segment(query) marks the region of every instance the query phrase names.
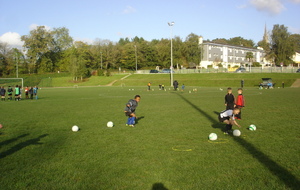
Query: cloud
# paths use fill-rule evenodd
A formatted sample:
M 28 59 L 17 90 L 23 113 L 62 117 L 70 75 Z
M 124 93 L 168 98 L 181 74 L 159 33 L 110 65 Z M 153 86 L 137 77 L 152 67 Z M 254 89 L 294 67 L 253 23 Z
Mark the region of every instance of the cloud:
M 128 14 L 136 12 L 136 9 L 130 6 L 126 6 L 126 8 L 121 12 L 124 14 Z
M 286 9 L 284 5 L 283 4 L 282 0 L 250 0 L 250 4 L 255 7 L 258 11 L 266 12 L 270 14 L 271 15 L 277 15 L 279 14 Z M 298 0 L 292 0 L 295 1 L 300 1 Z
M 15 32 L 7 32 L 0 36 L 0 42 L 7 43 L 8 45 L 12 47 L 21 48 L 23 44 L 22 40 L 21 42 L 21 38 L 20 34 L 19 34 Z

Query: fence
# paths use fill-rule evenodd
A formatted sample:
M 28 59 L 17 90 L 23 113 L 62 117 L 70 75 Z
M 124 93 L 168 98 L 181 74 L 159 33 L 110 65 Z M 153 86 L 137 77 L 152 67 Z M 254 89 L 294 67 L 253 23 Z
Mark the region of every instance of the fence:
M 294 73 L 300 68 L 296 67 L 250 67 L 252 68 L 247 67 L 246 70 L 247 73 Z M 198 69 L 174 69 L 174 73 L 181 74 L 200 73 L 233 73 L 236 71 L 228 71 L 228 69 L 226 68 L 217 68 L 219 69 L 210 68 L 204 69 L 206 68 L 200 68 Z M 150 72 L 150 70 L 139 70 L 135 73 L 140 74 L 150 74 Z M 152 74 L 158 74 L 156 73 L 151 73 Z

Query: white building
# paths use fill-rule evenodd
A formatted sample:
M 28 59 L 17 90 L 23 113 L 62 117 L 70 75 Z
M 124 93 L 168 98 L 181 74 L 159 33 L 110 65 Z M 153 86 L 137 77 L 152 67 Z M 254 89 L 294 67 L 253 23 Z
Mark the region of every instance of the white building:
M 300 53 L 299 52 L 295 52 L 295 53 L 292 58 L 292 60 L 296 63 L 300 64 Z
M 226 68 L 230 67 L 239 66 L 244 66 L 247 64 L 249 64 L 249 60 L 247 60 L 246 56 L 248 52 L 252 52 L 253 55 L 252 62 L 258 62 L 262 65 L 266 64 L 265 63 L 263 57 L 264 59 L 264 51 L 261 47 L 255 48 L 251 48 L 240 46 L 236 46 L 216 43 L 208 42 L 203 42 L 203 38 L 201 36 L 199 39 L 199 45 L 202 51 L 201 56 L 201 60 L 199 66 L 202 67 L 207 68 L 208 65 L 212 65 L 213 67 L 217 67 L 217 65 L 222 64 L 222 66 Z

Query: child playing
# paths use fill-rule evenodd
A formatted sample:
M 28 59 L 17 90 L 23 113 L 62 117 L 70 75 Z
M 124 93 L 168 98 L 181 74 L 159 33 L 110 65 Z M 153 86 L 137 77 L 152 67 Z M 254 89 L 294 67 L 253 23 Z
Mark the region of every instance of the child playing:
M 6 91 L 4 87 L 4 86 L 0 89 L 1 101 L 5 101 L 5 97 Z
M 239 114 L 238 114 L 234 117 L 239 120 L 241 119 L 241 109 L 245 106 L 244 97 L 242 93 L 243 93 L 243 92 L 242 88 L 239 88 L 238 91 L 238 95 L 236 101 L 236 108 L 239 108 L 240 110 Z
M 225 96 L 225 102 L 226 110 L 233 109 L 234 109 L 234 101 L 235 103 L 234 99 L 234 95 L 232 94 L 232 90 L 229 86 L 229 88 L 227 88 L 227 94 Z
M 225 130 L 224 134 L 228 134 L 232 129 L 232 125 L 236 125 L 240 128 L 241 127 L 235 120 L 235 115 L 239 114 L 240 110 L 237 108 L 235 108 L 232 110 L 233 109 L 225 110 L 221 112 L 220 113 L 218 117 L 219 121 L 226 124 L 225 129 Z
M 128 120 L 127 121 L 126 126 L 134 127 L 136 116 L 135 111 L 138 105 L 138 101 L 139 103 L 141 98 L 140 95 L 137 95 L 133 98 L 135 99 L 130 99 L 126 105 L 126 106 L 124 110 L 126 116 L 128 116 Z

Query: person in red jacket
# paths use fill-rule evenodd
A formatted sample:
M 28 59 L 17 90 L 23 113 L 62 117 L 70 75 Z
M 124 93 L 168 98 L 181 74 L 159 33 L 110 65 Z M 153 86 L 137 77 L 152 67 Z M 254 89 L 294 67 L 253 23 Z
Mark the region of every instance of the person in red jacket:
M 240 109 L 239 115 L 238 113 L 235 117 L 240 120 L 241 118 L 241 109 L 245 106 L 245 102 L 243 94 L 242 95 L 243 91 L 242 88 L 239 88 L 238 91 L 238 95 L 236 99 L 235 107 Z

